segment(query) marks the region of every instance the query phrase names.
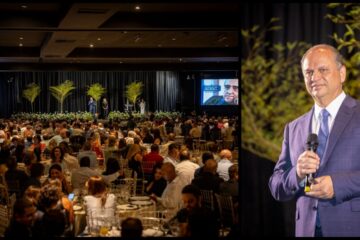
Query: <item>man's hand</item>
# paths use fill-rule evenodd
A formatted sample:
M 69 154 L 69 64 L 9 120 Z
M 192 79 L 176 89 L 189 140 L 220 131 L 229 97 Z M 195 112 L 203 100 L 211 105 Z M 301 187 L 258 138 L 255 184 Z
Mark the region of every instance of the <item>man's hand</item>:
M 320 176 L 322 177 L 315 178 L 315 180 L 313 184 L 311 184 L 310 189 L 310 191 L 305 193 L 308 197 L 309 196 L 322 199 L 330 199 L 334 197 L 334 192 L 332 180 L 330 176 Z
M 300 181 L 304 179 L 307 174 L 314 173 L 318 170 L 320 164 L 320 160 L 318 155 L 315 153 L 311 151 L 304 151 L 299 157 L 297 161 L 296 168 L 296 170 L 297 176 Z

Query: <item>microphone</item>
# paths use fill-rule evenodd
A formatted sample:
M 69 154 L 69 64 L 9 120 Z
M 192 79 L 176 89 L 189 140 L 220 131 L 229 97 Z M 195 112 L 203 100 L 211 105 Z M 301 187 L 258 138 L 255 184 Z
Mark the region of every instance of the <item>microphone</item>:
M 318 138 L 317 134 L 313 134 L 313 133 L 308 136 L 306 144 L 308 152 L 309 151 L 316 152 L 318 145 L 319 145 Z M 313 183 L 314 179 L 313 174 L 311 173 L 309 174 L 307 174 L 305 180 L 305 192 L 309 192 L 310 190 L 310 184 Z

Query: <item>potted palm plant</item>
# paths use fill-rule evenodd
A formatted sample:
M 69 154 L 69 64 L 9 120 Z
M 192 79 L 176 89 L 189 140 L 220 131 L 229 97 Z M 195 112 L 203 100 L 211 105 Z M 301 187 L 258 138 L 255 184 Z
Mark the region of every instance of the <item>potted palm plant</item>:
M 98 102 L 98 101 L 105 92 L 106 94 L 106 89 L 100 84 L 98 83 L 96 83 L 92 85 L 88 88 L 87 95 L 93 97 L 93 98 L 96 102 L 96 106 Z
M 31 103 L 31 109 L 32 113 L 34 111 L 33 104 L 35 100 L 40 93 L 41 91 L 40 86 L 33 82 L 33 83 L 27 85 L 26 87 L 27 88 L 23 90 L 22 95 L 23 97 Z
M 126 86 L 126 92 L 125 94 L 129 102 L 133 104 L 134 106 L 134 110 L 136 110 L 136 106 L 135 108 L 137 98 L 141 95 L 143 86 L 143 83 L 141 82 L 133 82 Z
M 73 82 L 69 80 L 66 80 L 65 82 L 59 85 L 55 86 L 50 86 L 49 89 L 52 95 L 57 99 L 60 104 L 61 113 L 63 113 L 63 103 L 66 97 L 70 95 L 72 90 L 76 89 L 75 88 Z

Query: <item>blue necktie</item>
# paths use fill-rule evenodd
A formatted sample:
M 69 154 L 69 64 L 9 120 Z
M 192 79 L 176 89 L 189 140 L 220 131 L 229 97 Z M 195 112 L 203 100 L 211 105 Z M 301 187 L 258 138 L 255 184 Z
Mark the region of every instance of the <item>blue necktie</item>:
M 320 159 L 320 161 L 321 163 L 323 159 L 322 159 L 326 144 L 329 133 L 328 121 L 329 113 L 326 109 L 323 109 L 320 113 L 321 119 L 319 133 L 318 135 L 319 145 L 317 149 L 317 153 Z
M 321 119 L 319 133 L 318 135 L 319 145 L 317 149 L 317 153 L 320 159 L 320 163 L 322 163 L 323 159 L 322 159 L 326 145 L 329 133 L 328 121 L 329 113 L 326 109 L 323 109 L 320 113 Z M 318 229 L 322 226 L 321 225 L 319 216 L 319 212 L 317 210 L 316 219 L 316 225 L 318 228 L 315 232 L 315 236 L 322 236 L 321 230 Z M 320 232 L 320 233 L 318 232 L 319 230 Z

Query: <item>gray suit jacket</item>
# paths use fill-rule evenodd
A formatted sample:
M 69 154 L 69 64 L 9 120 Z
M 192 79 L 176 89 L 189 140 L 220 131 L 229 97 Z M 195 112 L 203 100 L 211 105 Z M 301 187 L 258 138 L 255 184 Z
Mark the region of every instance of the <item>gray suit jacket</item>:
M 332 180 L 335 194 L 334 198 L 330 200 L 320 200 L 310 197 L 304 196 L 304 188 L 299 186 L 296 175 L 296 163 L 300 154 L 306 150 L 306 144 L 307 137 L 311 132 L 311 121 L 314 109 L 288 124 L 285 128 L 281 154 L 269 182 L 269 187 L 274 198 L 280 201 L 286 201 L 295 198 L 297 199 L 296 210 L 296 236 L 314 236 L 316 216 L 316 211 L 319 211 L 320 220 L 324 236 L 360 236 L 360 106 L 359 102 L 352 98 L 347 96 L 341 106 L 337 115 L 326 146 L 323 158 L 320 161 L 320 167 L 315 176 L 317 177 L 326 175 L 330 175 Z

